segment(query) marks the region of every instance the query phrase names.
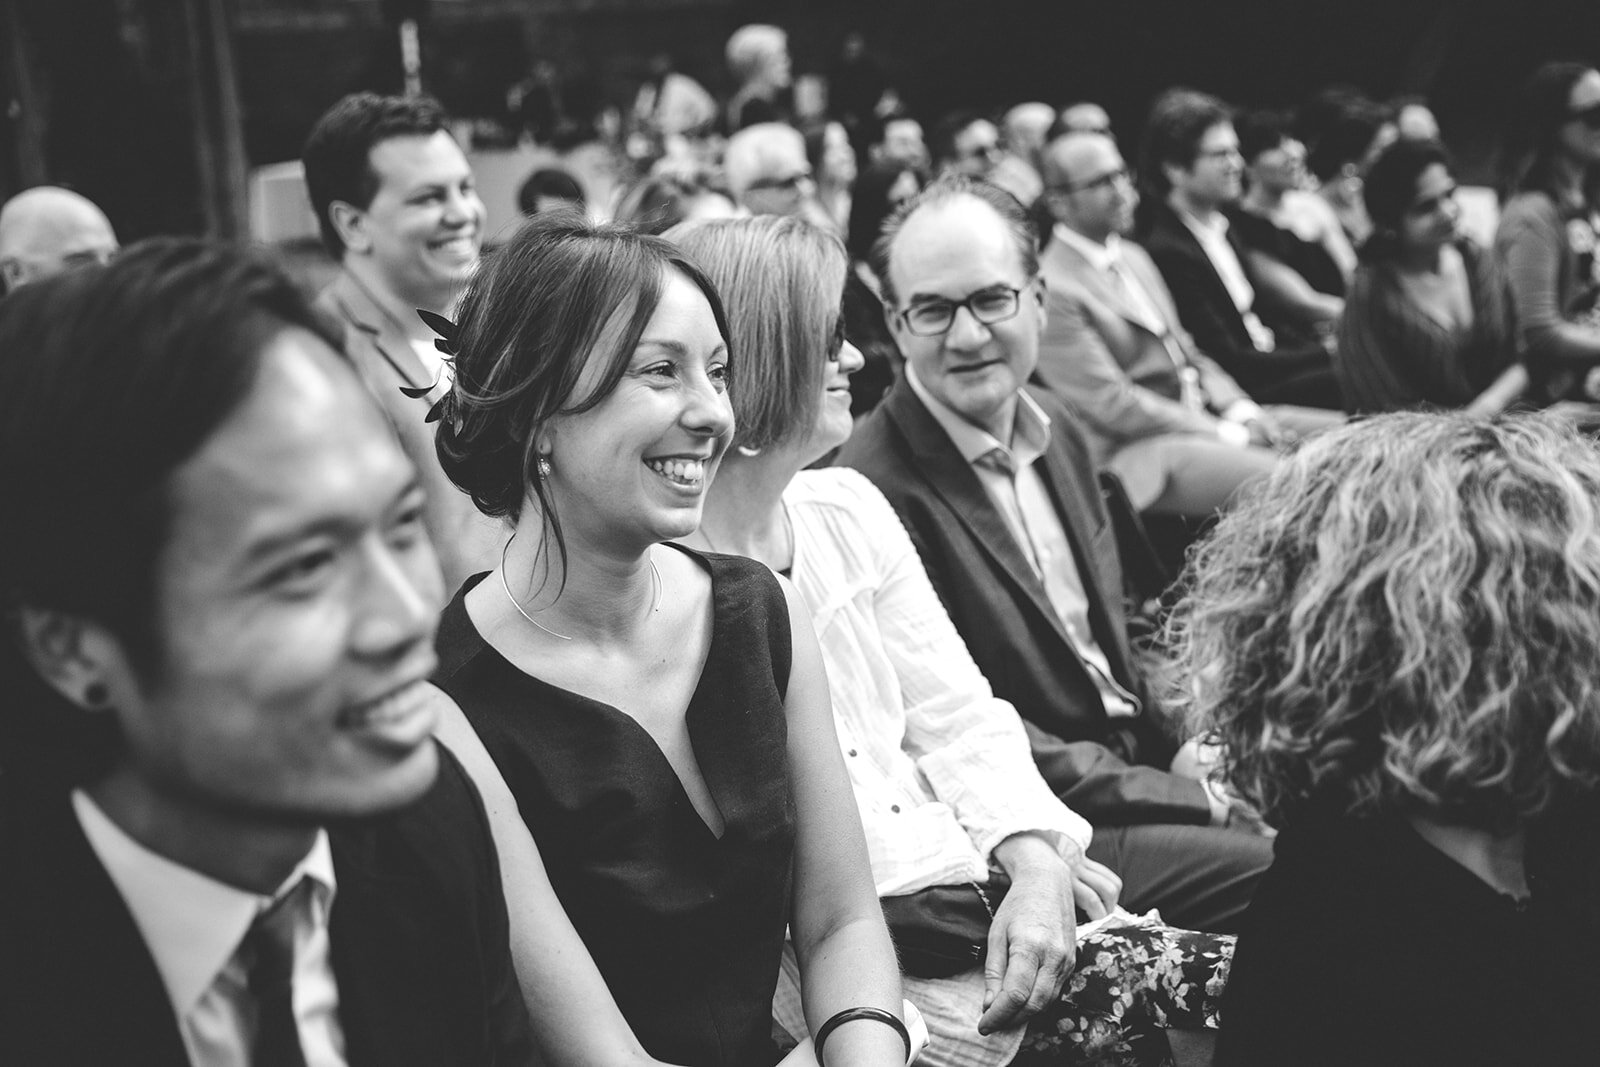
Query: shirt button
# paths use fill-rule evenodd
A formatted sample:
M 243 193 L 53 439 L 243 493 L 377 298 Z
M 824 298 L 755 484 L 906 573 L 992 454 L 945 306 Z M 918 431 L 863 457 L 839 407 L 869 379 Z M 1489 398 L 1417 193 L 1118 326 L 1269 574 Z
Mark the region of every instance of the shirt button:
M 847 754 L 851 757 L 857 756 L 857 749 L 850 749 Z
M 901 809 L 899 805 L 891 805 L 891 811 L 894 813 L 899 813 Z

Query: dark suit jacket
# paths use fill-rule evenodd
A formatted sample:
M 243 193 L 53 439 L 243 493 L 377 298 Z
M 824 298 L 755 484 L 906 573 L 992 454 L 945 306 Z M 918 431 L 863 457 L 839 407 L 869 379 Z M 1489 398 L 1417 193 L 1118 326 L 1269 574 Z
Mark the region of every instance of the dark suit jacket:
M 903 380 L 858 428 L 837 461 L 860 470 L 885 494 L 906 526 L 948 613 L 997 695 L 1012 702 L 1024 719 L 1044 734 L 1074 744 L 1049 746 L 1046 759 L 1035 732 L 1035 754 L 1047 779 L 1073 809 L 1101 826 L 1151 822 L 1208 823 L 1211 809 L 1199 784 L 1147 766 L 1131 766 L 1105 746 L 1122 723 L 1109 720 L 1099 693 L 1021 549 L 976 476 L 932 414 Z M 1051 445 L 1039 464 L 1070 541 L 1090 605 L 1091 626 L 1118 682 L 1139 697 L 1144 711 L 1126 724 L 1139 761 L 1164 767 L 1173 754 L 1127 639 L 1122 574 L 1112 528 L 1085 444 L 1062 405 L 1042 389 L 1028 388 L 1053 421 Z
M 351 1066 L 523 1065 L 533 1060 L 527 1016 L 510 958 L 506 911 L 496 857 L 480 800 L 453 756 L 440 747 L 440 779 L 423 799 L 399 813 L 329 829 L 337 883 L 330 933 L 347 1059 Z M 120 895 L 81 831 L 65 789 L 46 791 L 8 780 L 0 792 L 0 1026 L 0 1063 L 38 1067 L 110 1064 L 157 1067 L 189 1062 L 157 967 Z
M 1260 403 L 1281 403 L 1340 409 L 1342 400 L 1327 351 L 1317 342 L 1292 343 L 1283 338 L 1272 353 L 1257 351 L 1244 320 L 1221 278 L 1195 236 L 1167 203 L 1148 203 L 1146 229 L 1142 244 L 1161 272 L 1175 302 L 1182 323 L 1199 347 L 1216 361 Z M 1244 267 L 1246 254 L 1230 229 L 1228 239 Z

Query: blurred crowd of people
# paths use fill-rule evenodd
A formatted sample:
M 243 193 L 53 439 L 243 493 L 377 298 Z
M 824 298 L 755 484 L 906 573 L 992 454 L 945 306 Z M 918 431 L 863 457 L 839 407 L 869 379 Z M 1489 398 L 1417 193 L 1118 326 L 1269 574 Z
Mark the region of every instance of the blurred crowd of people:
M 308 295 L 269 251 L 166 236 L 119 249 L 109 220 L 76 192 L 40 186 L 0 207 L 0 587 L 8 638 L 0 644 L 0 1060 L 8 1063 L 900 1065 L 1589 1063 L 1600 934 L 1600 416 L 1600 70 L 1547 63 L 1517 93 L 1492 243 L 1466 237 L 1451 156 L 1425 103 L 1329 87 L 1293 113 L 1243 109 L 1188 87 L 1164 91 L 1125 137 L 1092 101 L 913 116 L 854 34 L 818 99 L 796 90 L 784 31 L 750 24 L 726 42 L 737 90 L 724 102 L 659 60 L 627 121 L 633 179 L 603 205 L 559 167 L 528 177 L 519 230 L 490 251 L 471 164 L 431 99 L 351 93 L 309 130 L 302 163 L 334 280 Z

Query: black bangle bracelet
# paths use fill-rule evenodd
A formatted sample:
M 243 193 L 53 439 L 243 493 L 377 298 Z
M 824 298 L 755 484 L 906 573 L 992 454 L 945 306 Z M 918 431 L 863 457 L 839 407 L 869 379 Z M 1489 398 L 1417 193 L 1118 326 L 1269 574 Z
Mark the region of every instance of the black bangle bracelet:
M 905 1024 L 889 1011 L 874 1007 L 854 1007 L 836 1013 L 821 1026 L 814 1039 L 814 1054 L 819 1067 L 825 1067 L 823 1056 L 825 1042 L 835 1029 L 847 1022 L 864 1019 L 880 1022 L 893 1028 L 904 1043 L 906 1058 L 909 1062 L 911 1051 L 911 1039 Z

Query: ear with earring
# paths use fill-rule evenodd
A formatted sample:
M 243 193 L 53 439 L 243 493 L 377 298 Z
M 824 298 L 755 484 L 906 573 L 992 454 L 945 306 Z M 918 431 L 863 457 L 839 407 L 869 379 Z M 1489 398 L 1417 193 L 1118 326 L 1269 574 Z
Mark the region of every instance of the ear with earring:
M 82 698 L 84 706 L 91 709 L 98 709 L 104 707 L 109 702 L 109 688 L 102 682 L 90 682 L 84 688 Z

